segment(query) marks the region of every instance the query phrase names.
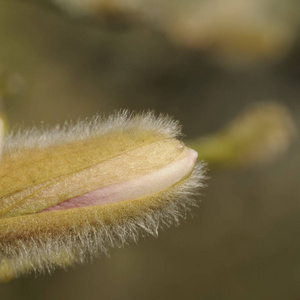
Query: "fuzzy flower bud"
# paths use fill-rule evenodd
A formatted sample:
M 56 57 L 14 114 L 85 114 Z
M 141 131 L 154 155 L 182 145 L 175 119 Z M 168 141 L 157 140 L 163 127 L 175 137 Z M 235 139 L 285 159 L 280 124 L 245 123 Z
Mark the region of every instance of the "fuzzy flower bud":
M 140 229 L 146 233 L 157 234 L 158 227 L 176 222 L 195 201 L 189 198 L 193 190 L 201 185 L 199 179 L 203 178 L 202 166 L 195 167 L 198 155 L 175 138 L 179 132 L 177 123 L 167 118 L 160 117 L 156 118 L 151 114 L 129 116 L 125 112 L 104 120 L 97 118 L 90 122 L 83 122 L 42 132 L 35 130 L 25 133 L 20 133 L 5 140 L 2 160 L 0 164 L 0 279 L 5 280 L 34 271 L 40 272 L 81 262 L 100 251 L 106 251 L 107 247 L 125 244 L 129 238 L 135 240 Z

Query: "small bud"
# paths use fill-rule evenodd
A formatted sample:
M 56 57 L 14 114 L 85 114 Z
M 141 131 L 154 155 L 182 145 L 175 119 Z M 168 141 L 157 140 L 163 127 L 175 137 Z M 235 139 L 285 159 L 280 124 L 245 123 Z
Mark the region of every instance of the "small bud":
M 43 132 L 35 130 L 22 134 L 18 134 L 5 140 L 2 160 L 0 164 L 0 279 L 5 280 L 34 271 L 39 272 L 82 262 L 100 251 L 106 251 L 108 247 L 122 245 L 130 239 L 136 240 L 139 231 L 156 235 L 159 227 L 177 222 L 195 202 L 190 197 L 194 190 L 201 185 L 203 174 L 201 165 L 196 166 L 197 154 L 175 138 L 179 132 L 177 123 L 167 118 L 160 117 L 156 118 L 151 114 L 130 116 L 125 113 L 103 120 L 96 118 L 90 122 L 83 122 Z
M 296 134 L 296 128 L 292 116 L 286 107 L 274 102 L 268 102 L 257 104 L 252 106 L 233 120 L 218 132 L 214 134 L 190 142 L 191 146 L 199 152 L 199 156 L 211 165 L 218 166 L 232 167 L 237 166 L 246 166 L 265 163 L 273 160 L 287 150 Z

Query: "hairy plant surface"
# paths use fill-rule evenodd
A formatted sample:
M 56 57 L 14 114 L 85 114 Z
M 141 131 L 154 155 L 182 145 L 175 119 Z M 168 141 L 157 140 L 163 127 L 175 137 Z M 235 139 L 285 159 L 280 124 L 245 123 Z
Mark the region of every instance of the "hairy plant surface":
M 1 186 L 0 191 L 0 279 L 7 280 L 33 271 L 38 272 L 51 271 L 56 267 L 63 267 L 84 261 L 101 252 L 106 252 L 108 247 L 122 245 L 131 240 L 136 241 L 140 233 L 157 235 L 158 229 L 178 222 L 196 202 L 192 197 L 198 187 L 202 186 L 203 172 L 203 164 L 196 165 L 197 153 L 187 147 L 177 139 L 180 131 L 177 122 L 162 116 L 156 117 L 150 113 L 142 115 L 130 115 L 125 112 L 104 119 L 97 117 L 90 121 L 82 121 L 75 124 L 67 124 L 62 128 L 46 129 L 42 131 L 36 129 L 11 135 L 5 139 L 0 167 Z

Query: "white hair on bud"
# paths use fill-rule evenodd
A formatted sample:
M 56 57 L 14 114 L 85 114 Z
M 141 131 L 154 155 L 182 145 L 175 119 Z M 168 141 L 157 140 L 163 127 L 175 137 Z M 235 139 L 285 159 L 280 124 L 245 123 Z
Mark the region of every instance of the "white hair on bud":
M 106 117 L 98 115 L 90 119 L 79 120 L 75 123 L 67 120 L 63 126 L 58 125 L 53 128 L 41 128 L 43 129 L 34 128 L 27 130 L 16 130 L 6 137 L 4 141 L 3 154 L 8 154 L 12 151 L 15 152 L 23 148 L 41 148 L 90 138 L 101 135 L 104 135 L 110 132 L 122 132 L 133 129 L 137 129 L 153 131 L 163 134 L 171 138 L 179 137 L 181 129 L 179 123 L 170 117 L 162 114 L 157 116 L 152 112 L 150 111 L 140 114 L 131 113 L 126 110 L 122 110 Z
M 198 163 L 189 176 L 162 192 L 155 194 L 155 202 L 150 201 L 148 205 L 144 205 L 137 215 L 132 215 L 129 207 L 125 209 L 123 216 L 110 223 L 105 223 L 102 218 L 96 214 L 91 222 L 88 213 L 84 210 L 82 211 L 84 222 L 79 228 L 74 223 L 74 228 L 68 228 L 59 234 L 46 238 L 42 238 L 34 235 L 30 238 L 18 239 L 8 243 L 0 243 L 0 280 L 6 277 L 16 277 L 33 272 L 38 273 L 51 272 L 57 267 L 64 268 L 75 263 L 81 263 L 96 256 L 100 253 L 106 253 L 110 247 L 120 247 L 131 241 L 136 242 L 140 236 L 150 235 L 157 236 L 158 230 L 176 224 L 187 216 L 193 206 L 197 206 L 198 201 L 195 197 L 199 188 L 203 187 L 203 182 L 205 178 L 205 167 L 202 163 Z M 113 132 L 124 132 L 128 130 L 135 129 L 154 131 L 171 138 L 176 138 L 180 133 L 178 122 L 161 115 L 156 117 L 150 111 L 143 114 L 130 114 L 126 110 L 105 118 L 98 116 L 89 121 L 80 121 L 75 124 L 67 122 L 62 128 L 58 126 L 54 129 L 39 130 L 35 129 L 10 135 L 5 141 L 4 148 L 4 153 L 11 155 L 24 148 L 41 148 L 85 139 Z M 13 224 L 9 230 L 14 231 Z
M 195 195 L 199 192 L 199 188 L 203 186 L 203 181 L 205 178 L 204 164 L 199 163 L 188 178 L 171 189 L 161 193 L 159 197 L 160 207 L 153 208 L 149 207 L 141 212 L 140 216 L 136 218 L 129 217 L 117 221 L 116 223 L 107 225 L 100 220 L 95 224 L 91 224 L 87 218 L 81 230 L 68 231 L 61 235 L 52 237 L 52 239 L 42 240 L 34 238 L 25 241 L 21 240 L 17 241 L 14 245 L 7 245 L 5 249 L 5 258 L 2 262 L 8 264 L 15 275 L 18 276 L 33 272 L 38 273 L 52 272 L 57 267 L 65 268 L 69 265 L 66 263 L 69 259 L 70 264 L 79 263 L 92 259 L 101 253 L 107 254 L 108 249 L 112 247 L 121 247 L 127 244 L 131 241 L 137 242 L 139 238 L 149 235 L 158 236 L 158 230 L 166 228 L 174 224 L 178 225 L 181 219 L 185 219 L 190 212 L 192 207 L 199 205 Z M 1 256 L 4 255 L 0 251 L 0 269 L 1 267 Z M 64 260 L 60 265 L 58 259 Z M 57 260 L 52 259 L 56 256 Z

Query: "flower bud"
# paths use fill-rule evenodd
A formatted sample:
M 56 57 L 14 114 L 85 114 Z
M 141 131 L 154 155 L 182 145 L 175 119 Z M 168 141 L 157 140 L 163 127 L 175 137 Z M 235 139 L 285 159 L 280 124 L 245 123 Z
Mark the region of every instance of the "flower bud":
M 252 105 L 218 132 L 189 142 L 193 148 L 199 152 L 199 156 L 207 162 L 210 166 L 219 167 L 236 167 L 256 165 L 273 161 L 281 154 L 287 150 L 297 134 L 296 126 L 290 112 L 286 107 L 274 102 L 263 102 Z
M 190 197 L 193 190 L 201 185 L 199 179 L 203 178 L 202 166 L 195 167 L 198 154 L 176 139 L 178 128 L 177 122 L 161 117 L 155 118 L 152 114 L 129 116 L 125 113 L 104 120 L 97 118 L 90 122 L 81 122 L 77 124 L 40 132 L 36 130 L 22 134 L 18 134 L 5 140 L 2 160 L 0 164 L 1 185 L 0 190 L 0 279 L 5 280 L 34 271 L 40 272 L 81 262 L 108 247 L 122 245 L 129 239 L 136 239 L 140 229 L 146 233 L 157 234 L 158 227 L 176 222 L 194 202 Z

